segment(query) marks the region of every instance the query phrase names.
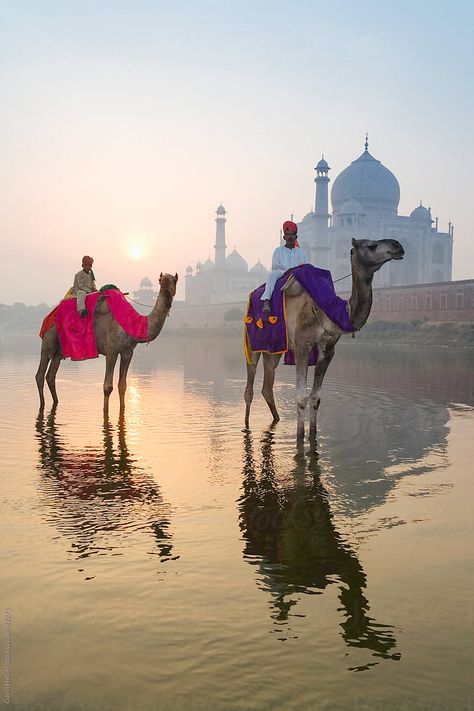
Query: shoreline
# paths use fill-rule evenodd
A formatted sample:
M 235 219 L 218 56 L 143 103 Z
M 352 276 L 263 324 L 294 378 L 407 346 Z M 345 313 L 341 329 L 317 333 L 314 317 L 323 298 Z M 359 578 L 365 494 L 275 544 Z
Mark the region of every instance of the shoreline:
M 444 348 L 474 348 L 474 322 L 440 322 L 416 321 L 398 322 L 376 321 L 368 324 L 352 338 L 351 333 L 341 337 L 339 344 L 351 339 L 351 343 L 398 346 L 432 346 Z M 168 340 L 172 338 L 183 339 L 208 339 L 214 341 L 224 338 L 234 340 L 243 339 L 243 323 L 227 323 L 212 328 L 204 327 L 194 328 L 172 327 L 171 323 L 160 335 L 159 338 Z M 3 350 L 8 349 L 8 344 L 13 345 L 27 344 L 31 347 L 35 343 L 39 345 L 39 328 L 26 332 L 17 331 L 9 332 L 5 330 L 0 331 L 0 343 Z

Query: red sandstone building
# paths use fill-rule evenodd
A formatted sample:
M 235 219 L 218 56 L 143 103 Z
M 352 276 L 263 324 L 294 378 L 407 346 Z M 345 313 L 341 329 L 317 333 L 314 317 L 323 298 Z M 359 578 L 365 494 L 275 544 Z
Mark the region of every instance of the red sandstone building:
M 375 288 L 373 292 L 373 305 L 370 317 L 370 321 L 405 321 L 415 319 L 443 322 L 474 322 L 474 279 L 467 280 L 381 288 Z M 340 294 L 342 298 L 348 299 L 351 292 L 345 292 Z
M 373 305 L 369 319 L 370 324 L 377 321 L 408 321 L 415 320 L 435 322 L 474 322 L 474 279 L 466 280 L 426 284 L 379 288 L 373 289 Z M 241 321 L 245 312 L 248 302 L 243 302 L 211 305 L 190 306 L 181 302 L 175 302 L 173 309 L 173 324 L 176 329 L 185 326 L 216 328 L 228 321 Z M 347 301 L 350 296 L 349 290 L 338 294 Z M 232 319 L 227 318 L 232 310 Z

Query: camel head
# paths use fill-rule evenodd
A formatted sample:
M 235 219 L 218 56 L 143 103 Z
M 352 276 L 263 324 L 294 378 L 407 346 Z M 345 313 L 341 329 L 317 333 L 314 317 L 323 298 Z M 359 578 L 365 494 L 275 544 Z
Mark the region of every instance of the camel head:
M 178 275 L 164 274 L 161 272 L 159 281 L 160 283 L 160 293 L 161 301 L 166 307 L 166 308 L 170 309 L 173 302 L 174 297 L 176 293 L 176 286 L 178 279 Z
M 176 291 L 176 286 L 178 279 L 178 274 L 173 275 L 166 273 L 161 273 L 159 278 L 160 290 L 160 294 L 171 304 L 175 295 Z
M 352 239 L 351 262 L 357 266 L 367 270 L 372 274 L 381 268 L 384 263 L 391 260 L 402 260 L 404 255 L 404 250 L 402 246 L 398 241 L 393 239 L 371 240 L 364 239 L 358 240 Z

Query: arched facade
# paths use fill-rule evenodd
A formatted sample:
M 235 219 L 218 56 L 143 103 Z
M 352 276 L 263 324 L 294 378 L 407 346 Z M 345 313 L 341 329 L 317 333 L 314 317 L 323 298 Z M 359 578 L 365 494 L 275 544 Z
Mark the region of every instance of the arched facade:
M 406 254 L 404 261 L 390 264 L 374 276 L 374 286 L 388 286 L 430 283 L 434 281 L 447 282 L 452 279 L 452 249 L 454 228 L 450 222 L 447 232 L 438 231 L 438 220 L 433 220 L 430 209 L 420 204 L 407 216 L 398 215 L 400 187 L 394 174 L 369 153 L 367 138 L 364 152 L 336 177 L 331 193 L 332 215 L 329 211 L 329 166 L 327 161 L 320 161 L 316 167 L 316 191 L 315 210 L 307 214 L 299 224 L 299 242 L 314 265 L 331 270 L 334 279 L 350 270 L 350 246 L 352 238 L 377 240 L 387 238 L 396 239 L 402 243 Z

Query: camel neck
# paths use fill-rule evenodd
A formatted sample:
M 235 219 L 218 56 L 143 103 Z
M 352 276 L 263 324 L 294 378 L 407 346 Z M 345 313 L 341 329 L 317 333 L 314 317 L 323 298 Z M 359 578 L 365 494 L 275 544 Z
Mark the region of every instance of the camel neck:
M 160 291 L 152 311 L 148 317 L 148 340 L 154 340 L 159 334 L 163 326 L 172 304 L 172 299 L 169 294 Z
M 349 300 L 350 314 L 350 319 L 356 330 L 360 330 L 366 322 L 371 310 L 372 302 L 372 288 L 373 274 L 362 267 L 357 261 L 356 253 L 351 256 L 352 278 L 352 292 Z

